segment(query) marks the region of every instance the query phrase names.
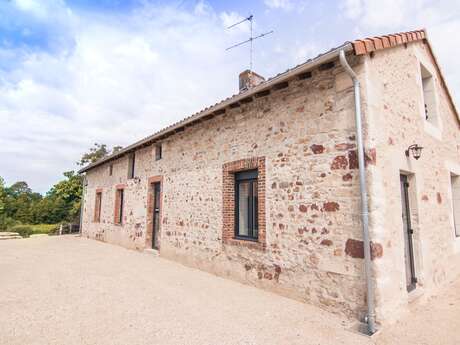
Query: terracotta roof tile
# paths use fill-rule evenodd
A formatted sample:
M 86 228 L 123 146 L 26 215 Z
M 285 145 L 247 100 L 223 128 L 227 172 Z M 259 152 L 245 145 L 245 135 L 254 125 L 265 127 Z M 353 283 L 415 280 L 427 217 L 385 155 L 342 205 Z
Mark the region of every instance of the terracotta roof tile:
M 390 43 L 390 41 L 388 37 L 384 36 L 381 37 L 383 44 L 383 49 L 388 48 L 391 46 Z
M 397 44 L 396 38 L 392 35 L 388 35 L 387 37 L 389 37 L 390 42 L 391 46 L 396 46 Z
M 405 44 L 403 43 L 407 43 L 408 40 L 407 37 L 406 33 L 402 33 L 398 34 L 400 35 L 402 39 L 402 43 Z
M 377 37 L 376 38 L 372 38 L 372 40 L 374 43 L 375 49 L 378 50 L 383 49 L 383 43 L 381 39 Z
M 353 43 L 355 54 L 360 55 L 366 54 L 366 47 L 363 41 L 357 40 L 353 42 Z
M 373 40 L 369 39 L 365 39 L 364 41 L 367 53 L 368 52 L 370 52 L 376 50 L 375 46 L 374 45 Z

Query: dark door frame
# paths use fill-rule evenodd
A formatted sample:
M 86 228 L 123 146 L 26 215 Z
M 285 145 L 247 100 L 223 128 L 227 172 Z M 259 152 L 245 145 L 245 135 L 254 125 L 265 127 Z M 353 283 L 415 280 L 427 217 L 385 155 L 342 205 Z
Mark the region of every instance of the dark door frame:
M 162 201 L 163 197 L 163 176 L 153 176 L 148 179 L 148 183 L 147 210 L 147 220 L 146 237 L 145 248 L 150 249 L 160 250 L 161 245 L 159 241 L 161 238 L 161 231 L 162 215 L 163 211 L 162 207 L 163 203 Z M 158 231 L 159 232 L 155 233 L 155 224 L 156 218 L 157 216 Z M 159 186 L 159 195 L 156 199 L 156 190 L 155 186 Z M 155 247 L 155 242 L 158 244 Z M 159 238 L 155 238 L 156 235 Z
M 159 241 L 160 225 L 161 215 L 160 217 L 161 207 L 161 182 L 153 182 L 152 185 L 153 208 L 152 213 L 153 211 L 152 218 L 152 248 L 158 250 L 159 250 L 160 246 Z
M 401 195 L 402 201 L 403 212 L 405 211 L 406 216 L 404 220 L 404 213 L 402 213 L 403 222 L 406 222 L 406 227 L 403 226 L 403 231 L 407 231 L 407 244 L 405 239 L 404 242 L 404 246 L 406 246 L 409 253 L 409 257 L 406 257 L 406 247 L 404 248 L 405 252 L 405 260 L 409 260 L 410 274 L 410 281 L 406 281 L 406 286 L 408 293 L 416 288 L 417 280 L 415 273 L 415 261 L 414 257 L 413 234 L 414 232 L 412 228 L 411 219 L 411 214 L 409 194 L 409 185 L 408 176 L 404 174 L 400 174 L 400 181 L 402 189 L 403 195 Z M 407 262 L 406 265 L 406 271 L 407 269 Z

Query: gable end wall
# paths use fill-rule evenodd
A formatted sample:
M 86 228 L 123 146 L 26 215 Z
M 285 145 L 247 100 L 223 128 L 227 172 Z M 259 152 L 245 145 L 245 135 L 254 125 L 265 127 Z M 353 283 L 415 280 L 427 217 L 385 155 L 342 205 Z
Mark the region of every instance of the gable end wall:
M 454 237 L 450 183 L 450 172 L 460 172 L 460 128 L 456 113 L 444 88 L 433 58 L 426 43 L 419 42 L 376 52 L 373 58 L 368 55 L 365 60 L 364 107 L 368 131 L 366 136 L 367 144 L 377 149 L 376 165 L 369 168 L 371 238 L 381 243 L 385 254 L 382 259 L 375 262 L 378 315 L 381 320 L 395 320 L 401 312 L 409 307 L 411 296 L 406 290 L 400 175 L 406 173 L 409 177 L 409 197 L 414 244 L 415 269 L 418 282 L 416 290 L 428 296 L 449 279 L 459 274 L 460 250 L 460 239 Z M 441 121 L 438 126 L 432 126 L 424 119 L 424 107 L 420 74 L 420 62 L 434 75 L 439 117 Z M 417 160 L 405 157 L 405 150 L 414 142 L 424 147 L 421 158 Z

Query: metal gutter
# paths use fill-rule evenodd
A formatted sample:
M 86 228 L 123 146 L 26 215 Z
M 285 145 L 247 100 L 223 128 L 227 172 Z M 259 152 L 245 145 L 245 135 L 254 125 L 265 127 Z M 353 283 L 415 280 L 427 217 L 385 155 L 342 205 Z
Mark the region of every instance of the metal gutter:
M 244 92 L 237 94 L 199 112 L 157 132 L 125 148 L 114 154 L 103 158 L 96 162 L 92 163 L 77 172 L 81 174 L 105 163 L 120 157 L 143 146 L 146 146 L 159 141 L 170 135 L 182 130 L 186 127 L 202 121 L 217 115 L 216 112 L 225 112 L 224 109 L 231 105 L 253 96 L 260 92 L 268 90 L 275 85 L 286 81 L 302 73 L 308 72 L 316 67 L 339 57 L 339 52 L 343 50 L 346 52 L 353 50 L 352 44 L 347 42 L 341 46 L 333 49 L 289 70 L 274 77 Z
M 365 268 L 365 274 L 367 290 L 367 318 L 366 316 L 369 336 L 376 332 L 375 324 L 374 287 L 372 279 L 371 254 L 371 246 L 369 232 L 368 196 L 367 195 L 366 183 L 365 160 L 362 127 L 361 101 L 360 94 L 360 83 L 355 72 L 352 69 L 346 60 L 345 51 L 341 49 L 340 54 L 340 61 L 342 66 L 353 81 L 354 90 L 355 110 L 356 134 L 359 169 L 359 176 L 361 207 L 361 216 L 363 235 L 364 258 Z

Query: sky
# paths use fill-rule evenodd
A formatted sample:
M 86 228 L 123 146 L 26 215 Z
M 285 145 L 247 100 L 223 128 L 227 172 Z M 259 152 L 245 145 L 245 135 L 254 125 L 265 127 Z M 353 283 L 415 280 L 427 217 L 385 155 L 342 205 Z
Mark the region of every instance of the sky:
M 457 36 L 460 32 L 460 1 L 392 0 L 292 0 L 220 1 L 188 0 L 166 1 L 128 0 L 0 0 L 0 174 L 8 185 L 18 181 L 27 181 L 34 191 L 44 193 L 62 177 L 62 172 L 79 169 L 75 162 L 95 143 L 126 146 L 227 97 L 238 91 L 238 74 L 249 67 L 249 51 L 246 45 L 226 52 L 226 48 L 248 38 L 249 28 L 247 23 L 228 30 L 230 24 L 254 14 L 254 34 L 274 30 L 273 34 L 256 41 L 254 45 L 254 71 L 266 77 L 273 76 L 347 41 L 370 36 L 426 28 L 430 39 L 456 103 L 460 105 L 460 45 Z

